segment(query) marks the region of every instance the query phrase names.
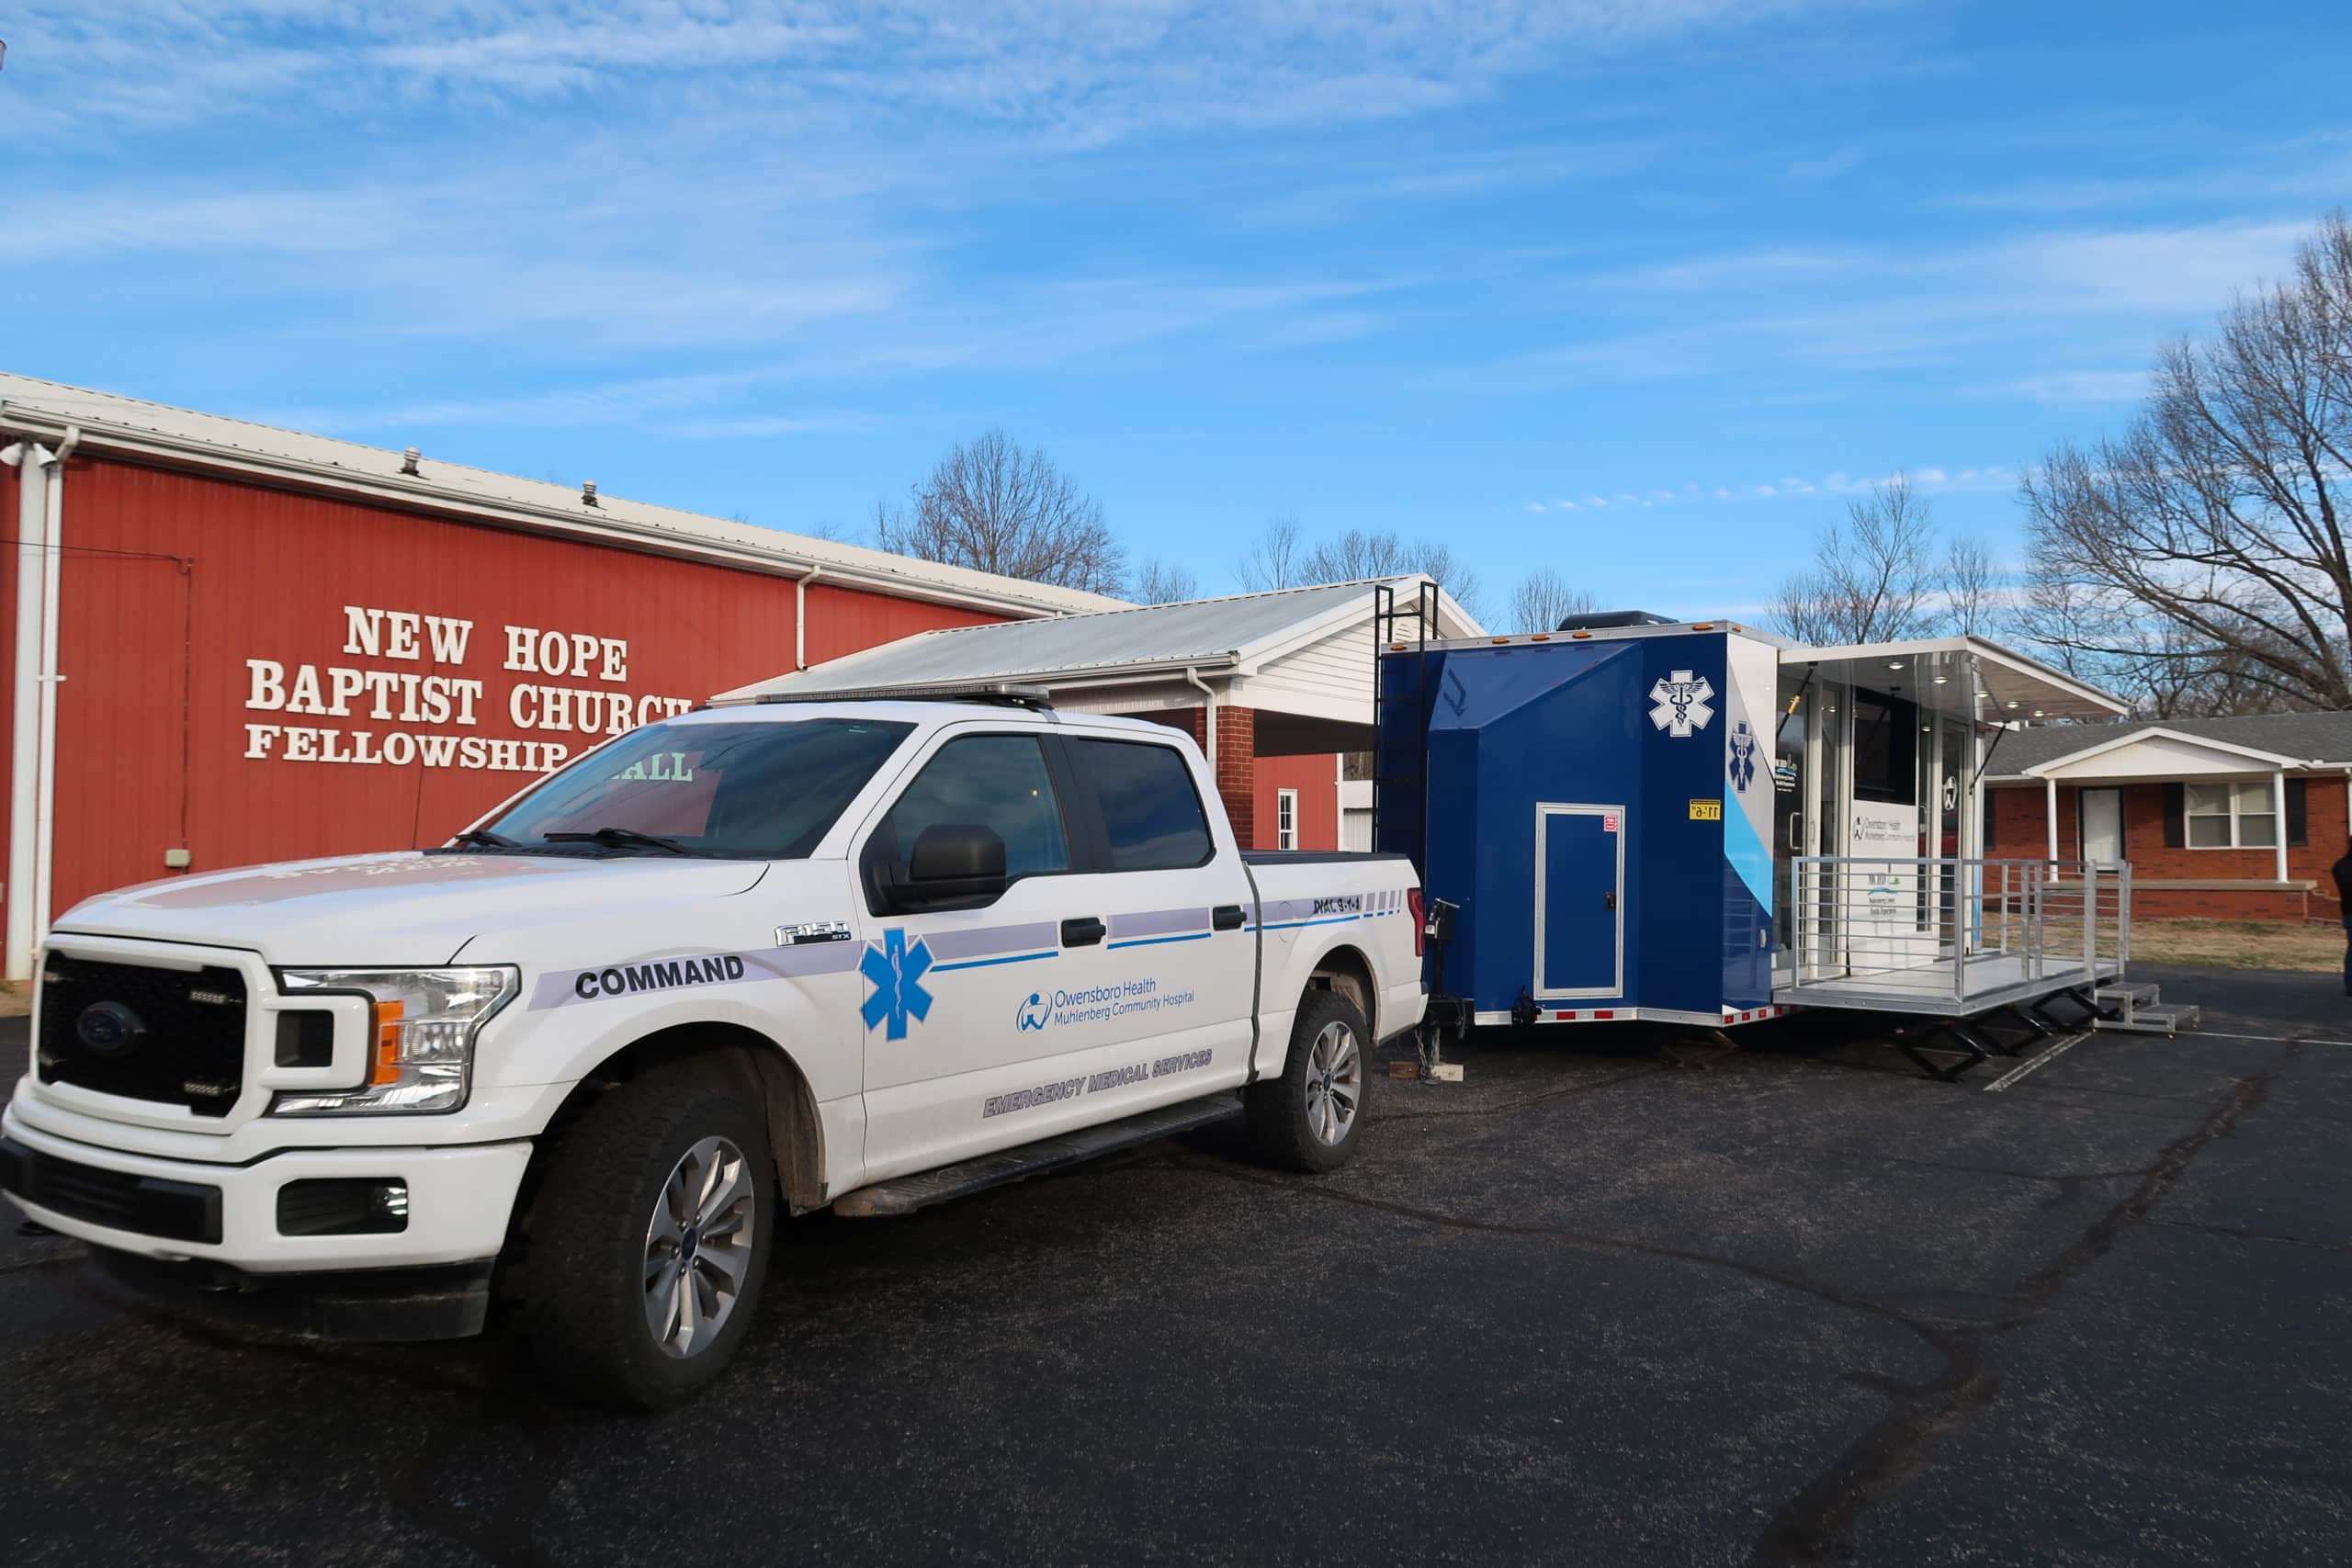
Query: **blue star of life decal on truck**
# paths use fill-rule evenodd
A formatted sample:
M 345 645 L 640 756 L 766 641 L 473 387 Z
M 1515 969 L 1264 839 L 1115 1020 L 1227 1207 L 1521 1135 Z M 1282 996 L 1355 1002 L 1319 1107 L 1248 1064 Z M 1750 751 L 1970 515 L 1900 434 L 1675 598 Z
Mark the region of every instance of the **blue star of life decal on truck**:
M 934 962 L 926 942 L 920 935 L 910 947 L 903 928 L 887 929 L 880 942 L 869 942 L 859 966 L 861 974 L 876 987 L 864 1004 L 861 1016 L 868 1031 L 887 1021 L 886 1038 L 894 1041 L 906 1038 L 910 1016 L 919 1022 L 926 1018 L 933 998 L 919 982 Z

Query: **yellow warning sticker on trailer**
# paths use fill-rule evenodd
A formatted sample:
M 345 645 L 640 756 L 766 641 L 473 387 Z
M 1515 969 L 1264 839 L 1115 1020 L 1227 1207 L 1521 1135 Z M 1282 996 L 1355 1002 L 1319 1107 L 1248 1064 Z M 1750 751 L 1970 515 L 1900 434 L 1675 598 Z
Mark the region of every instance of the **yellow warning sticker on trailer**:
M 1722 818 L 1722 803 L 1719 798 L 1712 799 L 1691 799 L 1689 804 L 1689 817 L 1691 821 L 1720 821 Z

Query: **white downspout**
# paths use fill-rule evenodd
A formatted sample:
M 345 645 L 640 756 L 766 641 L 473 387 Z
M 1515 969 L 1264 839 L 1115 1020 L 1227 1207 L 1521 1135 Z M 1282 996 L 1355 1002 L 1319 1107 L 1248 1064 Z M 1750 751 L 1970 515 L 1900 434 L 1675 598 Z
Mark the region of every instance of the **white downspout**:
M 1215 693 L 1199 676 L 1195 668 L 1189 666 L 1183 671 L 1187 682 L 1204 694 L 1204 751 L 1214 784 L 1216 779 L 1217 744 L 1216 701 Z
M 2057 810 L 2058 807 L 2057 783 L 2054 776 L 2045 776 L 2046 818 L 2049 869 L 2049 881 L 2055 883 L 2059 877 L 2057 863 L 2059 840 Z
M 796 671 L 804 671 L 808 667 L 806 655 L 807 642 L 808 587 L 824 570 L 821 565 L 813 564 L 796 582 Z
M 2285 782 L 2284 770 L 2274 770 L 2271 780 L 2273 799 L 2276 881 L 2283 886 L 2288 879 L 2288 834 Z
M 0 897 L 6 897 L 5 948 L 0 963 L 8 980 L 29 979 L 35 939 L 37 774 L 40 746 L 41 694 L 39 675 L 42 639 L 42 603 L 51 452 L 28 438 L 6 448 L 0 458 L 19 469 L 18 549 L 14 659 L 7 863 Z
M 35 838 L 34 943 L 45 942 L 53 908 L 52 880 L 55 785 L 55 738 L 60 683 L 65 679 L 57 671 L 62 550 L 62 502 L 66 464 L 82 435 L 78 425 L 69 425 L 55 452 L 48 486 L 42 588 L 42 654 L 39 678 L 41 701 L 38 751 Z

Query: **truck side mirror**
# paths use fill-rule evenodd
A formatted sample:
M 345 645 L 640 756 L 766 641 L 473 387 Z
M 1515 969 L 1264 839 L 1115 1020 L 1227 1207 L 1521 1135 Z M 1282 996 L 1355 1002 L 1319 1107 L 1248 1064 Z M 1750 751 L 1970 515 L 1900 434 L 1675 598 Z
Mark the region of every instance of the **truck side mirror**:
M 918 836 L 906 862 L 885 869 L 883 883 L 893 903 L 903 908 L 933 908 L 985 901 L 1001 895 L 1008 885 L 1005 846 L 1000 835 L 981 824 L 939 823 L 928 827 Z
M 986 826 L 963 823 L 936 823 L 925 829 L 918 837 L 910 856 L 910 875 L 917 885 L 989 879 L 1002 883 L 1006 874 L 1006 849 L 1001 837 Z

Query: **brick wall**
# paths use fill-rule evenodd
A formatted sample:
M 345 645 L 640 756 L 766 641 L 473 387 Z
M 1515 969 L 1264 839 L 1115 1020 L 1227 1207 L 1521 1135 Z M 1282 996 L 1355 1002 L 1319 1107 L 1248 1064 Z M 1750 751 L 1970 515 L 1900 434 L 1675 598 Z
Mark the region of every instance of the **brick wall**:
M 2330 868 L 2347 848 L 2346 780 L 2313 776 L 2305 781 L 2306 843 L 2288 848 L 2288 879 L 2315 883 L 2312 890 L 2135 887 L 2134 913 L 2147 918 L 2184 917 L 2335 922 L 2341 915 Z M 2196 849 L 2165 845 L 2165 787 L 2155 783 L 2121 785 L 2125 858 L 2131 863 L 2136 882 L 2179 880 L 2251 880 L 2271 883 L 2277 874 L 2273 849 Z M 2036 784 L 1990 789 L 1993 840 L 1984 852 L 1991 858 L 2041 858 L 2047 853 L 2044 788 Z M 2058 859 L 2075 859 L 2079 855 L 2079 804 L 2075 786 L 2061 785 L 2058 791 Z

